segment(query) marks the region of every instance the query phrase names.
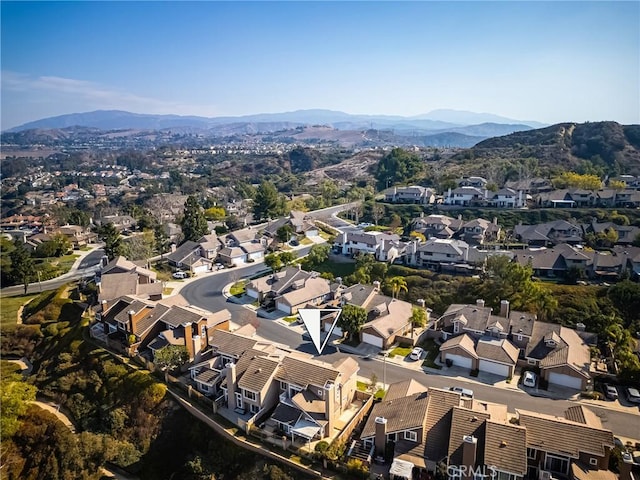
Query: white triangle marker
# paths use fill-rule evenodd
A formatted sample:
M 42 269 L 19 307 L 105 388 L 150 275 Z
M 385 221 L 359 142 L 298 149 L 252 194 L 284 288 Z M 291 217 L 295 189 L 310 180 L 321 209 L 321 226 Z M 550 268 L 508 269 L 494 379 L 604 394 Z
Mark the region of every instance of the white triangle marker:
M 341 309 L 337 308 L 333 308 L 329 309 L 299 309 L 298 314 L 306 328 L 319 354 L 321 354 L 329 339 L 336 325 L 338 319 L 341 313 Z M 328 332 L 323 342 L 322 340 L 322 326 L 321 317 L 329 312 L 333 312 L 337 313 L 329 331 Z

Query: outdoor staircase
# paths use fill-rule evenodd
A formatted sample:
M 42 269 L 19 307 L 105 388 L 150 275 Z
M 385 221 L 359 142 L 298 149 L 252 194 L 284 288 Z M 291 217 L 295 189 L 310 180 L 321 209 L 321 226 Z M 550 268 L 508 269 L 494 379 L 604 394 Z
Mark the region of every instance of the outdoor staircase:
M 366 447 L 362 441 L 358 439 L 359 440 L 353 440 L 348 453 L 348 457 L 358 459 L 366 463 L 370 463 L 371 459 L 372 447 Z

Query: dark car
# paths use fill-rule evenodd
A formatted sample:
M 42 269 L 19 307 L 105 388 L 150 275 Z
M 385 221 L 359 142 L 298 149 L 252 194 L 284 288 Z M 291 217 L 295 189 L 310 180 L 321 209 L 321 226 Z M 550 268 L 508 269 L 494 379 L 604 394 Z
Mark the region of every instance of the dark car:
M 603 391 L 607 399 L 611 400 L 615 400 L 618 399 L 618 394 L 617 389 L 613 385 L 604 383 L 606 384 L 603 384 Z

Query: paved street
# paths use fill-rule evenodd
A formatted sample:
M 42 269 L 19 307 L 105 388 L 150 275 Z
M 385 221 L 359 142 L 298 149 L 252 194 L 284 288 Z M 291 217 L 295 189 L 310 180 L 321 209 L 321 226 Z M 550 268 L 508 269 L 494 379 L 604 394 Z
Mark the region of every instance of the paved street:
M 534 397 L 520 390 L 497 388 L 490 385 L 480 384 L 459 377 L 455 378 L 431 374 L 375 359 L 357 358 L 360 368 L 359 376 L 369 378 L 374 372 L 381 383 L 385 379 L 389 383 L 415 378 L 427 386 L 446 388 L 457 385 L 474 390 L 477 399 L 507 404 L 510 412 L 514 412 L 516 408 L 535 411 L 555 415 L 562 415 L 568 407 L 580 403 L 571 401 Z M 237 320 L 242 312 L 248 311 L 245 307 L 227 301 L 221 292 L 227 284 L 244 276 L 248 276 L 264 268 L 262 264 L 248 267 L 222 271 L 192 282 L 184 286 L 180 292 L 189 303 L 214 311 L 227 308 Z M 310 354 L 316 354 L 315 349 L 310 341 L 305 341 L 297 330 L 273 320 L 260 319 L 258 335 L 270 341 L 281 343 Z M 589 405 L 601 419 L 605 427 L 611 429 L 617 436 L 640 439 L 640 418 L 637 413 L 630 413 Z M 326 361 L 332 362 L 349 354 L 338 352 L 334 347 L 328 346 L 320 358 Z

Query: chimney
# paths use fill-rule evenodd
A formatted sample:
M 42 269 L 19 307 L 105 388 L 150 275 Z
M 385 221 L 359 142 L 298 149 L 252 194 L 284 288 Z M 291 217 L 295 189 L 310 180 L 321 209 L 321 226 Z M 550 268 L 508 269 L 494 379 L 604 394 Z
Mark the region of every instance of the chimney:
M 423 210 L 420 214 L 420 218 L 424 218 L 424 212 Z
M 376 291 L 379 291 L 380 289 L 380 283 L 379 281 L 375 281 L 374 280 L 373 285 Z
M 477 438 L 469 435 L 463 437 L 462 466 L 467 467 L 463 472 L 462 480 L 468 480 L 473 477 L 473 468 L 476 463 Z
M 624 452 L 622 455 L 622 460 L 619 464 L 619 476 L 620 480 L 633 480 L 632 472 L 633 464 L 633 459 L 632 455 L 628 452 Z
M 419 307 L 420 306 L 421 308 L 425 308 L 426 303 L 424 299 L 420 298 L 421 299 L 417 299 L 417 301 L 416 301 Z
M 342 277 L 336 277 L 335 280 L 338 285 L 342 285 L 343 280 Z
M 128 314 L 129 326 L 129 333 L 133 333 L 134 329 L 134 318 L 135 312 L 134 310 L 130 310 L 126 313 Z
M 192 344 L 193 342 L 192 348 L 193 353 L 194 351 L 194 359 L 198 359 L 201 348 L 201 339 L 199 335 L 194 335 L 192 338 Z
M 105 313 L 109 308 L 108 301 L 106 300 L 102 300 L 101 303 L 102 309 L 102 313 Z
M 507 300 L 501 300 L 500 305 L 500 316 L 506 318 L 508 318 L 509 314 L 509 301 Z
M 227 364 L 226 365 L 226 373 L 228 401 L 228 408 L 235 408 L 235 395 L 237 384 L 237 377 L 236 364 L 232 362 Z
M 374 446 L 375 448 L 374 453 L 374 457 L 385 457 L 386 441 L 386 435 L 387 419 L 383 417 L 375 417 L 375 433 Z
M 335 406 L 335 401 L 336 389 L 334 384 L 330 383 L 325 389 L 325 417 L 327 421 L 325 435 L 330 436 L 332 435 L 336 417 Z
M 497 217 L 494 216 L 492 222 L 495 226 L 496 225 L 498 224 L 497 221 Z
M 477 299 L 476 302 L 476 306 L 479 307 L 484 307 L 485 305 L 485 301 L 482 299 Z
M 576 331 L 580 332 L 584 332 L 586 328 L 585 324 L 581 322 L 580 322 L 576 324 Z
M 188 352 L 190 361 L 194 359 L 194 353 L 192 336 L 193 334 L 192 329 L 194 325 L 190 322 L 184 324 L 185 346 Z M 195 328 L 197 328 L 197 324 L 195 324 Z
M 462 216 L 460 213 L 457 217 L 458 220 L 462 220 Z

